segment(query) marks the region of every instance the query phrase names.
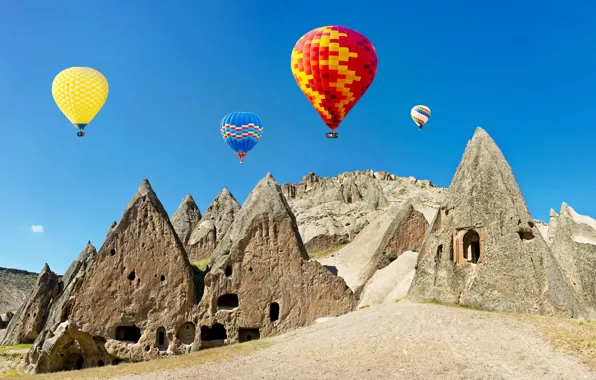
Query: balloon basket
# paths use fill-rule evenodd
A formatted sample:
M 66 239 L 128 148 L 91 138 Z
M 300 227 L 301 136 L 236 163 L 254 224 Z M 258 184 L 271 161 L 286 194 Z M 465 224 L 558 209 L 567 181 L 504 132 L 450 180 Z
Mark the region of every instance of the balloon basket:
M 327 138 L 338 138 L 338 134 L 334 132 L 327 132 L 326 135 Z
M 83 131 L 79 131 L 77 134 L 77 136 L 81 137 L 85 136 L 85 133 Z

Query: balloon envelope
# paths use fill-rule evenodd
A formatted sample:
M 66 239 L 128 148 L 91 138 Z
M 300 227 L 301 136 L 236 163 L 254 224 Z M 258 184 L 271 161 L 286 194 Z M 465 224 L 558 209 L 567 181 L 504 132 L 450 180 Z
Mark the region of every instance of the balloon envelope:
M 426 106 L 422 105 L 417 105 L 412 108 L 411 112 L 411 116 L 420 129 L 424 126 L 429 119 L 431 114 L 430 108 Z
M 73 125 L 82 131 L 98 113 L 105 103 L 107 99 L 109 88 L 106 78 L 97 70 L 87 67 L 71 67 L 60 72 L 54 79 L 52 85 L 52 95 L 58 107 Z
M 326 124 L 332 131 L 337 129 L 340 123 L 369 88 L 376 74 L 377 66 L 377 57 L 375 49 L 371 42 L 364 36 L 358 32 L 342 26 L 324 26 L 310 31 L 301 37 L 294 46 L 291 57 L 291 70 L 298 85 L 313 106 Z
M 251 149 L 255 146 L 262 136 L 263 130 L 262 122 L 256 114 L 248 112 L 234 112 L 224 116 L 220 124 L 220 131 L 223 138 L 236 154 L 240 160 L 240 163 L 243 163 L 243 159 Z

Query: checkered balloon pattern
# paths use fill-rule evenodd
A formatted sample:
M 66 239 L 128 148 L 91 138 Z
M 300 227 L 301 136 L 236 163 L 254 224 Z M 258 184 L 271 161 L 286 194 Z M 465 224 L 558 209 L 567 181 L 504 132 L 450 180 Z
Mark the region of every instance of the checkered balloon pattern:
M 257 144 L 261 137 L 263 132 L 263 126 L 262 122 L 258 116 L 249 112 L 234 112 L 225 116 L 220 123 L 220 131 L 224 140 L 232 149 L 241 161 L 253 147 Z
M 358 32 L 342 26 L 326 26 L 312 30 L 300 38 L 294 47 L 291 57 L 291 69 L 298 85 L 329 128 L 334 131 L 371 85 L 376 74 L 377 66 L 377 56 L 373 45 L 368 39 Z
M 107 99 L 109 88 L 106 78 L 98 71 L 88 67 L 71 67 L 60 72 L 55 78 L 52 84 L 52 94 L 56 103 L 59 108 L 73 125 L 82 130 L 93 119 L 103 106 Z

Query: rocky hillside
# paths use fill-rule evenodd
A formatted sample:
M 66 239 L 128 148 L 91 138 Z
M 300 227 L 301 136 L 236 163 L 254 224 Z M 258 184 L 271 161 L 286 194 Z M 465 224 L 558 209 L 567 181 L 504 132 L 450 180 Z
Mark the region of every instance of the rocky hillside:
M 0 313 L 7 311 L 15 311 L 23 303 L 32 290 L 37 278 L 38 274 L 21 270 L 0 268 Z
M 309 172 L 298 184 L 286 183 L 281 187 L 297 220 L 301 237 L 310 256 L 316 257 L 337 249 L 353 240 L 358 233 L 374 219 L 394 205 L 402 204 L 413 198 L 417 198 L 430 209 L 427 218 L 432 219 L 435 211 L 443 200 L 445 189 L 437 187 L 427 180 L 418 180 L 413 177 L 404 178 L 382 171 L 365 170 L 365 171 L 346 172 L 335 177 L 325 178 Z

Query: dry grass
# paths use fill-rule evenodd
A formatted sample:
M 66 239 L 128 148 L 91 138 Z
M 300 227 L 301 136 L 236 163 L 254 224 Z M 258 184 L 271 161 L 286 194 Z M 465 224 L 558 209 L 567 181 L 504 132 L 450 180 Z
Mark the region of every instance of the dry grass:
M 123 364 L 98 368 L 92 368 L 78 371 L 64 372 L 60 372 L 49 374 L 30 376 L 23 376 L 22 378 L 57 380 L 94 379 L 105 379 L 117 376 L 135 375 L 164 370 L 186 368 L 200 365 L 209 362 L 215 362 L 249 354 L 255 351 L 271 346 L 270 342 L 258 340 L 216 348 L 203 350 L 184 355 L 170 357 L 137 363 Z
M 308 252 L 310 259 L 316 259 L 325 257 L 337 252 L 341 249 L 349 244 L 350 243 L 347 243 L 333 247 L 328 248 L 324 250 L 313 252 Z
M 201 271 L 205 271 L 208 264 L 209 266 L 210 262 L 210 259 L 205 259 L 203 260 L 195 261 L 191 263 L 192 266 L 200 270 Z
M 21 376 L 21 374 L 14 367 L 20 362 L 24 355 L 24 350 L 27 350 L 33 345 L 29 344 L 18 344 L 20 345 L 6 346 L 0 346 L 0 378 L 7 378 Z
M 543 338 L 547 341 L 554 347 L 561 350 L 569 355 L 577 358 L 587 365 L 593 370 L 596 370 L 596 323 L 573 319 L 566 319 L 550 318 L 534 316 L 520 316 L 523 321 L 530 320 L 539 328 Z
M 596 322 L 567 318 L 558 318 L 535 315 L 520 314 L 509 312 L 498 312 L 486 310 L 465 306 L 453 304 L 446 304 L 430 301 L 424 303 L 468 309 L 490 313 L 490 315 L 501 315 L 511 317 L 510 322 L 521 322 L 529 324 L 536 327 L 542 338 L 554 348 L 562 351 L 569 355 L 578 359 L 583 363 L 589 366 L 592 370 L 596 370 Z

